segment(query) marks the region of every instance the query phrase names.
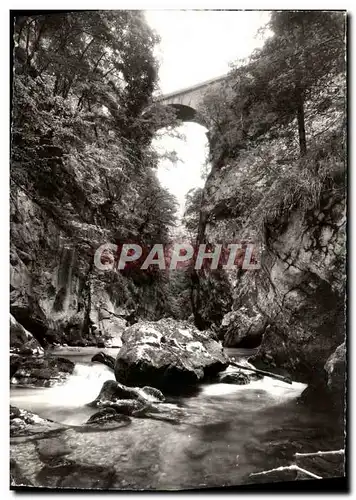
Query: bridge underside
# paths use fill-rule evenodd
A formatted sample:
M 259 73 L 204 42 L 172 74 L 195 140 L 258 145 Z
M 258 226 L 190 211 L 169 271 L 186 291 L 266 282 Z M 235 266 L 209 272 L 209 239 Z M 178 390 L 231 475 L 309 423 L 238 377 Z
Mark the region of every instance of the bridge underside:
M 203 118 L 196 110 L 189 106 L 181 104 L 168 104 L 169 107 L 173 108 L 175 112 L 178 119 L 184 122 L 194 122 L 199 124 L 207 128 L 207 125 Z

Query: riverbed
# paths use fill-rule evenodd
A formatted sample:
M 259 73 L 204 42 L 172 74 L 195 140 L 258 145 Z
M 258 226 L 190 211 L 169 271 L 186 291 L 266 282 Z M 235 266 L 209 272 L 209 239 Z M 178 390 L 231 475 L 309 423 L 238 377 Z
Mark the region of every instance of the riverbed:
M 100 348 L 60 348 L 51 353 L 66 357 L 76 363 L 74 372 L 64 384 L 50 388 L 11 388 L 11 404 L 32 411 L 40 416 L 67 425 L 59 437 L 71 451 L 66 457 L 73 464 L 85 464 L 98 469 L 98 487 L 117 489 L 150 489 L 167 490 L 239 485 L 253 482 L 254 473 L 292 464 L 295 452 L 311 452 L 343 448 L 343 429 L 335 423 L 334 417 L 317 405 L 311 406 L 301 401 L 300 396 L 307 385 L 296 382 L 289 384 L 267 377 L 247 385 L 215 384 L 202 384 L 194 396 L 168 398 L 168 404 L 180 414 L 179 424 L 141 418 L 132 418 L 130 424 L 85 433 L 85 422 L 97 410 L 84 406 L 97 396 L 104 381 L 115 377 L 107 366 L 91 362 L 91 358 Z M 68 476 L 71 469 L 65 468 L 67 476 L 57 480 L 54 472 L 39 473 L 39 462 L 36 452 L 36 438 L 12 438 L 12 455 L 19 464 L 26 463 L 29 476 L 34 484 L 45 486 L 72 485 Z M 73 480 L 77 487 L 93 487 L 91 479 L 77 473 Z M 236 358 L 250 356 L 254 351 L 246 350 L 228 350 L 227 354 Z M 336 474 L 333 466 L 326 461 L 322 477 L 332 477 Z M 105 349 L 108 354 L 115 356 L 119 349 Z M 111 474 L 103 474 L 106 468 Z

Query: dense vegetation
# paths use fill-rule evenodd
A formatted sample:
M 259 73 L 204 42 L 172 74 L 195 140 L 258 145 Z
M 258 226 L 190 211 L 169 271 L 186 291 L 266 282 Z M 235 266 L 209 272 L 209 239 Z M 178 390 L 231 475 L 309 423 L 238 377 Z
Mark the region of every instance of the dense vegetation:
M 79 241 L 84 250 L 83 258 L 87 260 L 95 248 L 104 241 L 137 242 L 146 246 L 171 240 L 170 231 L 175 222 L 176 201 L 172 195 L 160 186 L 155 173 L 160 158 L 150 144 L 155 131 L 172 123 L 174 116 L 154 103 L 153 93 L 157 88 L 157 64 L 152 53 L 158 38 L 145 22 L 141 11 L 90 11 L 72 13 L 36 15 L 16 18 L 14 29 L 14 57 L 15 67 L 13 84 L 11 195 L 15 203 L 18 189 L 23 191 L 61 227 L 70 242 Z M 215 172 L 229 179 L 229 190 L 222 201 L 206 210 L 207 190 L 196 189 L 188 193 L 183 223 L 190 239 L 203 241 L 206 225 L 233 219 L 240 237 L 260 237 L 265 241 L 269 225 L 286 217 L 299 206 L 305 213 L 319 204 L 323 196 L 338 193 L 343 197 L 345 180 L 344 167 L 345 78 L 344 74 L 345 18 L 341 12 L 273 12 L 267 29 L 272 33 L 262 48 L 255 51 L 248 60 L 237 62 L 223 85 L 206 96 L 201 112 L 210 126 L 210 137 L 212 172 L 208 177 L 208 185 Z M 194 273 L 162 273 L 153 268 L 144 273 L 131 273 L 129 282 L 125 273 L 115 277 L 118 300 L 140 310 L 140 286 L 144 283 L 150 291 L 150 300 L 160 304 L 157 314 L 182 318 L 191 315 L 191 289 L 194 303 L 196 277 Z M 219 271 L 219 298 L 214 294 L 207 278 L 204 294 L 217 323 L 230 307 L 230 291 Z M 103 283 L 113 277 L 99 276 Z
M 174 220 L 175 203 L 171 196 L 159 186 L 154 174 L 158 158 L 150 146 L 153 130 L 166 123 L 161 113 L 143 113 L 152 103 L 152 93 L 156 86 L 157 66 L 152 54 L 157 37 L 145 24 L 142 13 L 135 11 L 102 11 L 54 15 L 41 15 L 17 19 L 15 26 L 15 64 L 13 105 L 12 164 L 12 180 L 16 184 L 29 189 L 38 202 L 52 208 L 58 208 L 57 199 L 66 215 L 65 220 L 81 217 L 89 223 L 112 223 L 122 237 L 149 239 L 164 238 L 170 225 Z
M 346 179 L 345 166 L 345 48 L 346 26 L 344 13 L 308 11 L 298 12 L 283 11 L 272 13 L 269 24 L 263 29 L 269 35 L 261 49 L 255 50 L 247 60 L 236 62 L 224 84 L 206 95 L 200 111 L 210 125 L 210 152 L 212 168 L 204 191 L 190 194 L 185 216 L 187 227 L 197 226 L 196 234 L 199 242 L 208 241 L 219 240 L 226 241 L 232 238 L 249 239 L 267 248 L 269 235 L 287 224 L 296 212 L 306 218 L 328 200 L 344 200 Z M 201 271 L 193 280 L 195 298 L 195 320 L 203 328 L 215 323 L 219 324 L 231 306 L 231 293 L 220 271 L 215 277 Z M 212 302 L 217 306 L 213 316 L 211 310 Z
M 299 12 L 284 11 L 272 13 L 270 23 L 265 28 L 273 32 L 262 48 L 255 51 L 248 60 L 236 63 L 224 87 L 206 97 L 203 110 L 211 125 L 212 162 L 216 169 L 232 169 L 234 162 L 239 161 L 241 177 L 234 187 L 234 201 L 228 209 L 244 226 L 255 229 L 263 236 L 264 224 L 299 206 L 307 210 L 317 205 L 323 192 L 344 189 L 345 123 L 345 19 L 344 13 L 326 12 Z
M 14 68 L 13 89 L 11 195 L 15 204 L 18 190 L 22 190 L 35 203 L 64 231 L 71 245 L 78 241 L 83 251 L 80 256 L 86 261 L 98 245 L 108 241 L 121 243 L 131 241 L 147 245 L 168 240 L 170 227 L 175 223 L 176 199 L 159 185 L 155 172 L 160 157 L 150 144 L 156 130 L 174 122 L 175 115 L 155 104 L 152 95 L 157 88 L 157 64 L 153 56 L 153 49 L 159 38 L 146 24 L 142 11 L 91 11 L 58 14 L 43 14 L 16 18 L 14 26 Z M 148 273 L 134 280 L 137 286 L 142 278 L 146 282 L 166 280 L 158 273 Z M 120 295 L 133 297 L 130 291 L 125 292 L 119 283 Z M 160 298 L 165 301 L 163 290 Z

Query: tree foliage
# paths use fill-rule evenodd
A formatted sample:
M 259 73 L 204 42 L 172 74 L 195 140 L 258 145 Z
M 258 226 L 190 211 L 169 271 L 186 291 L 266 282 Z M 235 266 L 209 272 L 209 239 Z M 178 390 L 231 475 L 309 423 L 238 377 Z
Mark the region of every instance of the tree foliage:
M 238 62 L 233 69 L 225 86 L 206 98 L 203 112 L 213 126 L 212 141 L 225 157 L 251 145 L 268 134 L 272 138 L 281 136 L 282 128 L 286 138 L 294 142 L 294 137 L 297 137 L 300 156 L 307 152 L 308 135 L 311 140 L 311 124 L 316 116 L 333 106 L 340 108 L 345 106 L 343 92 L 344 88 L 342 77 L 345 67 L 345 14 L 336 12 L 309 11 L 280 11 L 272 13 L 270 23 L 266 27 L 274 34 L 266 40 L 262 48 L 254 51 L 249 60 Z
M 215 179 L 213 174 L 208 186 L 211 191 L 219 191 L 221 182 L 226 192 L 219 192 L 220 202 L 213 207 L 200 224 L 213 223 L 222 218 L 233 218 L 240 236 L 265 237 L 267 225 L 280 220 L 298 207 L 305 213 L 317 207 L 324 196 L 335 194 L 342 196 L 345 188 L 345 26 L 345 16 L 342 12 L 318 11 L 281 11 L 272 13 L 268 27 L 272 34 L 265 42 L 262 48 L 255 51 L 248 60 L 237 62 L 223 86 L 206 95 L 201 112 L 211 124 L 211 157 L 214 171 L 219 171 Z
M 196 238 L 198 230 L 199 218 L 200 213 L 200 209 L 202 201 L 203 189 L 201 188 L 194 188 L 190 190 L 186 195 L 185 208 L 182 221 L 188 233 L 191 238 Z
M 152 101 L 152 92 L 156 89 L 157 65 L 152 51 L 159 38 L 147 25 L 141 11 L 89 11 L 58 14 L 47 14 L 16 18 L 14 30 L 14 67 L 12 126 L 12 183 L 21 187 L 38 203 L 46 209 L 62 213 L 62 223 L 69 225 L 74 220 L 109 228 L 112 234 L 129 235 L 137 239 L 165 237 L 175 218 L 175 200 L 160 187 L 154 173 L 158 163 L 158 156 L 151 146 L 152 135 L 157 129 L 170 123 L 174 117 Z

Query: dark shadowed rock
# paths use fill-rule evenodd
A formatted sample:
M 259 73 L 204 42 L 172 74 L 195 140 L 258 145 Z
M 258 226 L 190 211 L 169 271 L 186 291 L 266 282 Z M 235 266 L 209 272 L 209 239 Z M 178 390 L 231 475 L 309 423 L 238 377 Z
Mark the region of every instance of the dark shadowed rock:
M 13 377 L 19 368 L 21 364 L 22 357 L 16 354 L 11 354 L 10 357 L 10 379 Z
M 26 292 L 22 287 L 12 289 L 10 296 L 10 311 L 14 318 L 26 329 L 32 332 L 34 336 L 42 345 L 46 345 L 46 333 L 48 329 L 48 322 L 44 313 L 37 301 L 36 298 Z
M 62 382 L 73 372 L 75 365 L 73 362 L 65 358 L 59 357 L 48 357 L 50 356 L 39 357 L 31 356 L 33 357 L 16 356 L 18 357 L 11 356 L 10 368 L 12 373 L 11 383 L 25 385 L 34 385 L 40 387 L 49 387 L 57 383 Z
M 88 419 L 87 424 L 100 424 L 105 423 L 111 421 L 127 422 L 128 424 L 131 422 L 130 418 L 126 415 L 117 412 L 117 409 L 110 406 L 107 406 L 97 412 Z
M 224 345 L 231 347 L 242 347 L 253 348 L 258 346 L 261 342 L 263 333 L 267 322 L 266 319 L 256 308 L 252 307 L 249 309 L 245 307 L 241 307 L 239 310 L 235 310 L 228 313 L 223 318 L 220 329 L 220 337 L 224 339 Z
M 346 361 L 346 355 L 345 342 L 337 347 L 333 354 L 329 357 L 324 367 L 327 375 L 327 384 L 329 388 L 333 391 L 344 391 L 345 383 Z
M 244 385 L 249 384 L 250 380 L 249 376 L 245 373 L 235 371 L 237 372 L 232 372 L 220 374 L 219 377 L 219 382 L 222 383 L 229 384 Z
M 114 370 L 115 360 L 113 357 L 102 352 L 99 352 L 92 357 L 91 361 L 94 362 L 98 362 L 103 364 L 107 366 L 111 369 Z
M 345 341 L 342 344 L 338 346 L 328 359 L 324 367 L 327 379 L 327 388 L 332 402 L 335 407 L 344 408 L 344 406 L 346 395 L 346 354 Z
M 213 376 L 228 366 L 228 358 L 224 355 L 222 347 L 217 341 L 212 339 L 210 332 L 204 332 L 200 331 L 189 323 L 170 319 L 162 319 L 157 322 L 140 322 L 126 329 L 122 337 L 123 345 L 118 354 L 115 364 L 115 377 L 119 382 L 129 385 L 143 386 L 148 383 L 154 387 L 170 392 L 182 391 L 187 386 L 195 384 L 207 377 Z
M 11 351 L 18 354 L 29 355 L 39 355 L 43 354 L 43 349 L 39 342 L 34 338 L 32 334 L 25 329 L 10 313 L 10 345 Z

